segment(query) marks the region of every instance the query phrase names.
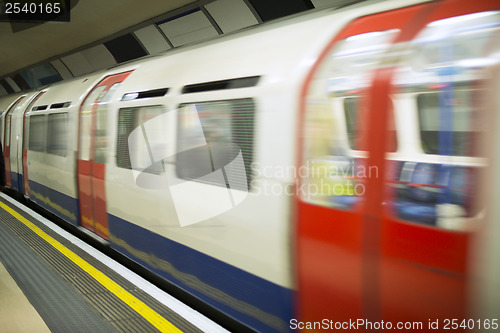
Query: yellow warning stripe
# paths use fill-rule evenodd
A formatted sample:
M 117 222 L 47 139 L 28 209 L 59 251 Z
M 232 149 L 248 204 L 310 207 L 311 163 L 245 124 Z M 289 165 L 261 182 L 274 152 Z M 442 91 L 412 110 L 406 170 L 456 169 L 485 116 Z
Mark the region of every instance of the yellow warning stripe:
M 24 224 L 34 232 L 81 268 L 96 280 L 120 299 L 142 316 L 154 326 L 162 332 L 181 332 L 179 329 L 145 304 L 108 277 L 56 240 L 11 208 L 2 202 L 0 202 L 0 207 Z

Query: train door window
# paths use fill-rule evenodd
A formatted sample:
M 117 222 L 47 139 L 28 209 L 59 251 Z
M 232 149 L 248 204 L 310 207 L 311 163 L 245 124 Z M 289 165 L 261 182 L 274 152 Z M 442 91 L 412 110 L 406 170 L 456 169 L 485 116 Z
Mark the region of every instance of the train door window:
M 66 156 L 67 130 L 67 120 L 68 116 L 67 113 L 60 113 L 56 114 L 52 114 L 48 115 L 48 128 L 47 149 L 47 153 L 60 156 Z
M 100 98 L 103 91 L 106 87 L 105 85 L 95 88 L 85 101 L 81 108 L 80 117 L 80 137 L 79 158 L 86 161 L 90 160 L 90 151 L 92 128 L 92 109 L 95 102 Z
M 47 135 L 47 130 L 46 115 L 32 115 L 29 119 L 30 126 L 29 127 L 29 150 L 34 151 L 41 152 L 45 151 Z
M 95 143 L 95 163 L 106 164 L 106 154 L 109 140 L 107 132 L 108 120 L 108 104 L 121 82 L 113 84 L 110 88 L 99 101 L 98 103 L 96 114 L 96 120 Z
M 24 149 L 28 150 L 29 146 L 29 121 L 27 121 L 27 114 L 32 108 L 32 107 L 35 103 L 45 92 L 46 91 L 41 91 L 33 98 L 32 99 L 26 108 L 25 107 L 23 118 L 24 116 L 24 132 L 23 130 L 24 135 L 23 140 L 23 149 Z
M 13 113 L 15 109 L 24 98 L 25 97 L 20 97 L 6 110 L 4 118 L 5 124 L 5 129 L 4 146 L 10 146 L 10 142 L 11 124 L 12 113 Z
M 484 92 L 483 83 L 488 79 L 489 68 L 493 65 L 498 64 L 500 23 L 500 12 L 491 11 L 469 14 L 450 18 L 430 23 L 411 43 L 405 65 L 399 68 L 394 81 L 399 99 L 414 100 L 416 117 L 419 129 L 414 141 L 419 143 L 416 154 L 403 161 L 392 162 L 390 181 L 396 189 L 393 193 L 393 213 L 402 220 L 455 230 L 466 230 L 472 226 L 472 222 L 481 210 L 481 203 L 475 201 L 473 193 L 477 193 L 478 177 L 486 165 L 480 154 L 479 148 L 484 136 L 487 111 L 482 96 Z M 434 155 L 430 162 L 427 154 Z
M 160 116 L 166 113 L 165 107 L 158 105 L 156 106 L 150 106 L 127 108 L 120 109 L 118 115 L 118 120 L 116 162 L 118 167 L 128 169 L 132 169 L 155 174 L 161 174 L 164 170 L 163 159 L 168 156 L 167 148 L 168 140 L 167 118 Z
M 11 120 L 12 116 L 9 112 L 5 118 L 6 123 L 5 136 L 5 141 L 4 145 L 6 146 L 10 146 L 10 140 L 11 124 Z
M 360 201 L 365 191 L 363 180 L 376 170 L 365 165 L 367 153 L 364 149 L 363 135 L 366 125 L 363 121 L 364 90 L 371 85 L 374 71 L 381 62 L 382 57 L 399 30 L 395 29 L 355 35 L 339 41 L 321 64 L 311 82 L 306 101 L 304 128 L 304 154 L 301 168 L 303 168 L 299 194 L 301 199 L 310 203 L 346 210 L 354 209 Z
M 359 143 L 359 139 L 357 131 L 358 116 L 359 102 L 359 98 L 351 97 L 344 99 L 344 106 L 346 122 L 347 132 L 347 137 L 350 148 L 354 150 L 360 150 Z
M 26 150 L 30 149 L 29 148 L 29 134 L 30 136 L 29 127 L 29 123 L 28 119 L 30 119 L 26 117 L 24 127 L 24 139 L 23 137 L 24 147 L 22 147 Z
M 179 178 L 212 184 L 240 190 L 249 190 L 251 181 L 251 166 L 253 155 L 254 116 L 255 106 L 252 98 L 182 104 L 179 108 L 179 122 L 176 162 L 176 173 Z

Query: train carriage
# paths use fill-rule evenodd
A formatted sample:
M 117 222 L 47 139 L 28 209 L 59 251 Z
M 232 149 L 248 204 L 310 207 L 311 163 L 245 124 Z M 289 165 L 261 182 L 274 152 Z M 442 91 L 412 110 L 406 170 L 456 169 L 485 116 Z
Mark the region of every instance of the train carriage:
M 37 92 L 30 92 L 19 94 L 2 99 L 7 103 L 4 105 L 5 111 L 2 115 L 2 135 L 1 137 L 3 146 L 5 169 L 5 179 L 6 185 L 14 188 L 23 194 L 24 188 L 24 179 L 23 177 L 24 171 L 22 167 L 23 163 L 23 156 L 22 143 L 24 139 L 19 133 L 22 133 L 23 119 L 19 114 L 29 106 L 30 101 Z

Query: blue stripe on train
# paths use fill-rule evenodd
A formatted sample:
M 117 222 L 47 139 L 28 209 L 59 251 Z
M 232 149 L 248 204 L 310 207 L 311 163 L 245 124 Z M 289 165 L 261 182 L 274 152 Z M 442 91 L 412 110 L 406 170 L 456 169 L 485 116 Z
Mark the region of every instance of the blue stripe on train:
M 273 332 L 288 331 L 288 323 L 292 316 L 292 309 L 293 291 L 275 284 L 181 244 L 163 237 L 108 213 L 111 247 L 200 299 L 248 326 L 260 332 Z M 30 199 L 40 206 L 53 213 L 71 224 L 76 225 L 79 217 L 78 200 L 30 180 Z
M 77 199 L 59 192 L 29 179 L 30 199 L 38 205 L 66 221 L 74 225 L 79 225 L 78 221 L 79 215 L 78 201 Z
M 19 174 L 15 172 L 11 171 L 10 173 L 11 177 L 11 184 L 12 188 L 21 193 L 23 193 L 19 187 L 20 185 L 18 184 L 22 184 L 22 175 Z
M 11 180 L 12 188 L 16 190 L 18 192 L 22 194 L 24 193 L 24 188 L 23 175 L 15 172 L 11 171 Z
M 230 316 L 260 332 L 272 332 L 287 331 L 289 321 L 292 315 L 292 304 L 293 294 L 292 290 L 282 287 L 193 249 L 137 226 L 122 219 L 109 214 L 110 239 L 113 248 L 133 259 L 147 268 L 207 303 L 217 308 Z

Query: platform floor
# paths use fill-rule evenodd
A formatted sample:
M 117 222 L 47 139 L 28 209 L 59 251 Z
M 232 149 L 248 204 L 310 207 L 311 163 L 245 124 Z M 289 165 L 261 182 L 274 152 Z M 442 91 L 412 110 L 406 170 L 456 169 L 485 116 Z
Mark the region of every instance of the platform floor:
M 135 274 L 34 212 L 16 202 L 1 192 L 0 195 L 0 332 L 183 332 L 227 332 L 223 328 L 149 283 Z
M 1 262 L 0 263 L 0 325 L 2 332 L 13 333 L 41 333 L 50 332 L 47 326 L 36 310 L 31 304 L 15 281 L 10 275 Z

